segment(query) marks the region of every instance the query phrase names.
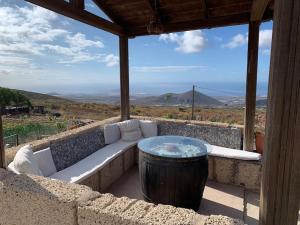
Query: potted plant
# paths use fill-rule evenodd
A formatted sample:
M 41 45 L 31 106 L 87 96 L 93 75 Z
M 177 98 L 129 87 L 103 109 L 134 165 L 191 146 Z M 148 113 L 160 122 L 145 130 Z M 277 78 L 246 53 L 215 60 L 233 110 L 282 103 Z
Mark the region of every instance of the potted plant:
M 263 154 L 264 142 L 264 136 L 265 138 L 264 129 L 262 128 L 256 128 L 255 136 L 256 150 L 258 153 Z

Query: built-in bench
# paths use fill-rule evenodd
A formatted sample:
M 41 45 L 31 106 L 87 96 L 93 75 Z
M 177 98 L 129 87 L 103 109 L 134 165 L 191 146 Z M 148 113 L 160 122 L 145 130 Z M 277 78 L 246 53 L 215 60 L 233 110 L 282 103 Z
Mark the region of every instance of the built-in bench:
M 90 134 L 82 134 L 72 141 L 66 137 L 45 149 L 34 153 L 40 170 L 42 175 L 55 179 L 63 180 L 67 182 L 84 184 L 93 188 L 94 190 L 103 191 L 107 188 L 131 167 L 137 162 L 137 158 L 136 143 L 142 138 L 157 135 L 160 131 L 156 121 L 145 121 L 143 120 L 138 122 L 140 131 L 140 135 L 132 132 L 132 124 L 125 122 L 125 131 L 129 131 L 126 135 L 122 134 L 122 129 L 120 129 L 120 123 L 114 123 L 106 125 L 97 131 L 98 135 Z M 209 178 L 224 183 L 242 185 L 251 190 L 258 190 L 260 178 L 261 165 L 260 160 L 261 155 L 256 153 L 244 151 L 212 145 L 209 151 Z M 91 146 L 87 147 L 88 151 L 92 151 L 89 155 L 82 157 L 82 153 L 73 145 L 69 143 L 78 141 L 83 136 L 88 139 L 93 139 L 94 146 L 101 146 L 99 149 L 91 150 Z M 58 159 L 69 157 L 65 153 L 75 155 L 68 158 L 66 165 Z M 14 166 L 14 161 L 7 166 L 11 170 L 18 173 Z M 73 148 L 74 152 L 68 151 L 64 151 L 64 146 L 67 148 Z M 81 146 L 81 148 L 90 143 L 86 141 Z M 96 138 L 101 139 L 101 143 L 97 143 Z M 137 123 L 135 121 L 135 129 Z M 87 155 L 85 151 L 83 155 Z M 100 135 L 99 131 L 103 132 Z

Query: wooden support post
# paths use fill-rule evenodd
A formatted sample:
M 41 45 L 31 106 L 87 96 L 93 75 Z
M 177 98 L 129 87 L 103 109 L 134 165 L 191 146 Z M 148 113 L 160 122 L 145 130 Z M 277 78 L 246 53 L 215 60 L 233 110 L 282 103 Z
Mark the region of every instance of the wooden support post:
M 258 55 L 259 35 L 259 30 L 260 22 L 256 21 L 254 22 L 250 22 L 249 26 L 248 49 L 247 73 L 246 88 L 245 110 L 244 119 L 244 130 L 243 149 L 249 151 L 253 151 L 254 143 L 254 135 L 255 121 L 256 101 L 256 97 L 257 75 Z
M 0 112 L 0 168 L 5 168 L 5 150 L 4 146 L 3 131 L 2 120 L 2 116 Z
M 268 100 L 265 144 L 263 161 L 262 180 L 260 204 L 260 225 L 296 225 L 298 217 L 300 197 L 300 111 L 300 18 L 300 0 L 276 0 L 275 3 L 273 30 L 273 36 L 271 56 Z
M 191 120 L 194 120 L 194 113 L 195 99 L 195 85 L 193 85 L 192 94 L 192 113 Z
M 121 109 L 121 120 L 128 120 L 130 117 L 130 112 L 129 91 L 129 65 L 128 44 L 128 38 L 120 35 L 119 40 L 119 44 L 120 64 L 120 89 Z

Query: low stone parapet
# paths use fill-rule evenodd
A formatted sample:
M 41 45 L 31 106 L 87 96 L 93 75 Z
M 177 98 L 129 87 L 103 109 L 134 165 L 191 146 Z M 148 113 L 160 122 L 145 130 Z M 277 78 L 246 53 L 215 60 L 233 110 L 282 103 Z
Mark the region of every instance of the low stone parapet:
M 254 192 L 259 192 L 260 188 L 261 174 L 262 166 L 261 161 L 249 161 L 236 159 L 228 158 L 213 156 L 209 156 L 209 174 L 208 179 L 221 183 L 230 184 L 236 185 L 244 187 L 249 190 L 256 191 Z
M 158 125 L 158 135 L 177 135 L 191 137 L 201 139 L 211 144 L 229 148 L 237 149 L 241 149 L 242 145 L 242 126 L 238 125 L 231 126 L 231 125 L 224 123 L 217 123 L 205 121 L 191 121 L 187 120 L 167 119 L 161 118 L 145 117 L 135 116 L 132 118 L 151 120 L 156 121 Z
M 156 205 L 142 201 L 124 197 L 118 198 L 110 194 L 100 194 L 83 185 L 73 184 L 47 178 L 29 175 L 18 175 L 0 168 L 0 224 L 31 225 L 87 225 L 102 224 L 117 225 L 121 224 L 134 225 L 159 225 L 163 224 L 170 225 L 199 225 L 214 224 L 225 225 L 242 224 L 242 222 L 226 217 L 202 216 L 191 210 L 165 205 Z M 211 221 L 217 221 L 212 223 Z

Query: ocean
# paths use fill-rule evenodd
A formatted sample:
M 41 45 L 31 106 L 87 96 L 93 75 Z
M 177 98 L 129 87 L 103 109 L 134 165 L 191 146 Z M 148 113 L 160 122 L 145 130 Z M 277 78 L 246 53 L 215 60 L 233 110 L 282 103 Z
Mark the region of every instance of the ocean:
M 239 82 L 199 82 L 193 83 L 189 82 L 185 83 L 177 83 L 173 82 L 163 83 L 140 83 L 130 82 L 130 95 L 135 96 L 148 96 L 159 95 L 167 93 L 181 93 L 186 92 L 192 90 L 193 85 L 195 85 L 197 91 L 205 94 L 209 96 L 245 96 L 246 87 L 245 83 Z M 80 84 L 76 85 L 72 84 L 68 85 L 58 85 L 50 87 L 48 86 L 31 88 L 26 91 L 30 91 L 44 93 L 55 93 L 63 95 L 70 95 L 74 94 L 79 95 L 92 95 L 115 96 L 119 96 L 119 83 L 93 83 L 89 84 Z M 257 96 L 263 97 L 267 96 L 267 86 L 268 86 L 266 82 L 258 82 L 257 89 Z

